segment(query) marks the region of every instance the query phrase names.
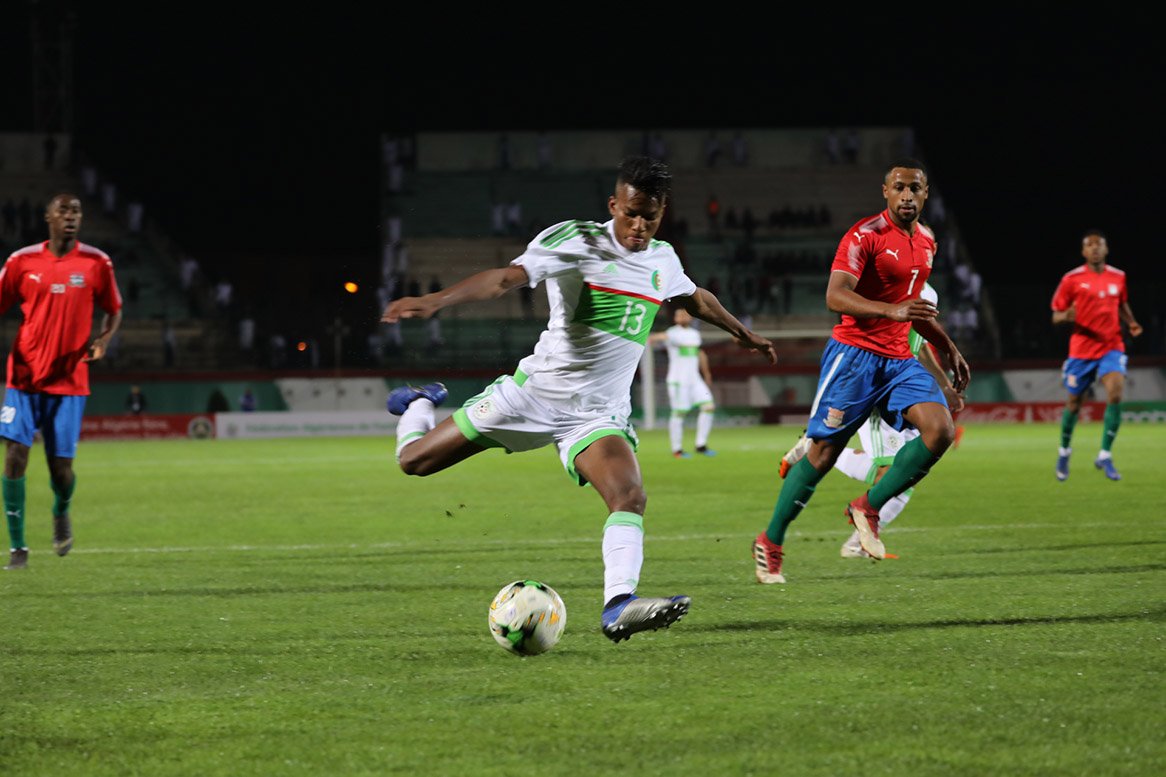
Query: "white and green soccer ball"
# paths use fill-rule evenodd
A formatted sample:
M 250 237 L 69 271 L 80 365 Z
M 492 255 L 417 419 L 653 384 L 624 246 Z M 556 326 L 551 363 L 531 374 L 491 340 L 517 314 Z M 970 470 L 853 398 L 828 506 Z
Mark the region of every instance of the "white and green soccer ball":
M 519 655 L 535 655 L 547 652 L 559 642 L 566 624 L 566 610 L 562 599 L 554 589 L 544 583 L 533 580 L 516 580 L 503 587 L 494 598 L 489 607 L 488 624 L 494 639 L 506 650 Z

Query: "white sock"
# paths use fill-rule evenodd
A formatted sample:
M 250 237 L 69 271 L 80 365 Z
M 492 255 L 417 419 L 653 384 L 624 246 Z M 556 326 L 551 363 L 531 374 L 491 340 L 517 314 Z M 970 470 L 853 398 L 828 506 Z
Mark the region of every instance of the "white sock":
M 1112 455 L 1110 451 L 1100 450 L 1097 459 L 1103 461 L 1112 458 Z
M 702 408 L 698 414 L 696 436 L 695 444 L 697 448 L 702 448 L 706 446 L 714 420 L 714 410 Z
M 1067 456 L 1071 454 L 1072 448 L 1060 447 L 1058 453 L 1059 456 Z
M 899 515 L 906 506 L 910 498 L 910 494 L 904 493 L 896 496 L 886 502 L 879 512 L 879 518 L 880 528 L 888 525 Z
M 684 416 L 673 414 L 669 420 L 669 431 L 671 444 L 673 452 L 677 452 L 682 450 Z
M 604 564 L 604 604 L 619 594 L 631 594 L 635 592 L 643 561 L 643 540 L 642 517 L 627 513 L 613 513 L 604 529 L 602 548 Z M 634 525 L 630 523 L 614 522 L 624 519 L 640 519 L 642 525 Z
M 847 448 L 842 451 L 834 466 L 834 468 L 854 479 L 865 482 L 873 466 L 872 457 L 864 451 L 859 451 Z
M 396 456 L 399 461 L 401 452 L 407 445 L 419 439 L 435 427 L 435 405 L 428 399 L 421 397 L 411 402 L 398 421 L 396 432 L 397 439 Z

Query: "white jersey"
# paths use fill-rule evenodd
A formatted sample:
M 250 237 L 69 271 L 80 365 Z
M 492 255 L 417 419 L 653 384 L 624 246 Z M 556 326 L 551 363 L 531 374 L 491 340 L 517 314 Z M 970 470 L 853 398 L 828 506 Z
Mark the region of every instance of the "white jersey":
M 670 383 L 691 383 L 702 379 L 699 367 L 699 354 L 702 342 L 701 334 L 695 327 L 674 325 L 665 331 L 665 342 L 669 361 L 666 381 Z
M 664 300 L 693 294 L 697 287 L 686 275 L 679 259 L 669 243 L 653 240 L 644 251 L 629 251 L 617 242 L 613 232 L 613 222 L 565 221 L 543 231 L 530 242 L 524 253 L 510 263 L 524 267 L 532 288 L 545 281 L 550 310 L 549 321 L 532 354 L 519 362 L 516 380 L 543 399 L 580 413 L 630 414 L 630 390 L 656 314 Z

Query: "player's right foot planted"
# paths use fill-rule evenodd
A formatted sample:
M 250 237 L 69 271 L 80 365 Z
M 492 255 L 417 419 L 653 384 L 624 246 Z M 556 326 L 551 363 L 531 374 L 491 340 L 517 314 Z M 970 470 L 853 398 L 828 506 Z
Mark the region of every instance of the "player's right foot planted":
M 1056 468 L 1056 476 L 1058 481 L 1064 481 L 1068 479 L 1069 475 L 1069 461 L 1070 455 L 1066 453 L 1058 456 Z
M 848 504 L 846 511 L 846 515 L 850 523 L 853 524 L 858 533 L 861 547 L 875 559 L 882 560 L 886 553 L 884 545 L 878 536 L 879 528 L 879 518 L 878 511 L 871 506 L 866 493 Z
M 762 584 L 783 584 L 787 582 L 782 573 L 783 553 L 783 547 L 775 544 L 763 532 L 758 535 L 753 544 L 753 555 L 756 567 L 755 571 L 758 582 Z
M 640 598 L 634 595 L 603 610 L 601 618 L 603 633 L 616 644 L 642 631 L 666 628 L 683 617 L 688 612 L 690 605 L 690 597 L 682 595 L 670 597 Z
M 73 545 L 73 538 L 71 530 L 71 523 L 69 515 L 66 512 L 64 515 L 53 515 L 53 548 L 57 555 L 62 557 L 68 554 Z
M 793 465 L 806 455 L 811 443 L 810 439 L 806 435 L 806 429 L 803 432 L 793 447 L 782 457 L 779 468 L 779 477 L 784 479 Z
M 28 556 L 29 552 L 27 548 L 15 549 L 10 550 L 10 558 L 8 563 L 3 570 L 14 570 L 27 568 L 28 562 Z
M 1117 471 L 1112 458 L 1099 458 L 1095 460 L 1094 465 L 1097 469 L 1103 470 L 1107 478 L 1114 481 L 1118 481 L 1122 478 L 1121 474 Z
M 440 406 L 448 396 L 448 392 L 444 384 L 437 382 L 419 386 L 403 386 L 393 390 L 388 396 L 387 405 L 388 411 L 395 415 L 402 415 L 413 401 L 419 398 L 429 399 L 436 406 Z

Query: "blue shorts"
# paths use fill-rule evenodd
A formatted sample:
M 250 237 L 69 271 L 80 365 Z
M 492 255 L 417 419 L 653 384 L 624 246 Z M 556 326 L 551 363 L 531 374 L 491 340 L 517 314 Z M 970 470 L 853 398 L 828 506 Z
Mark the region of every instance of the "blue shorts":
M 83 395 L 54 395 L 38 393 L 29 393 L 7 387 L 3 406 L 0 410 L 0 436 L 31 448 L 37 428 L 41 430 L 47 455 L 63 458 L 75 458 L 82 425 L 82 417 L 87 397 Z
M 845 443 L 865 423 L 872 410 L 877 409 L 882 420 L 898 431 L 912 427 L 902 413 L 917 403 L 932 402 L 947 406 L 946 399 L 934 378 L 916 358 L 900 359 L 885 357 L 855 346 L 843 344 L 831 338 L 823 352 L 819 382 L 807 429 L 807 436 L 814 440 L 827 439 Z
M 1080 395 L 1089 389 L 1096 379 L 1100 378 L 1110 373 L 1117 372 L 1124 376 L 1127 372 L 1127 355 L 1123 352 L 1115 349 L 1108 352 L 1099 359 L 1088 359 L 1070 358 L 1065 361 L 1062 367 L 1062 376 L 1063 384 L 1069 393 L 1074 396 Z

